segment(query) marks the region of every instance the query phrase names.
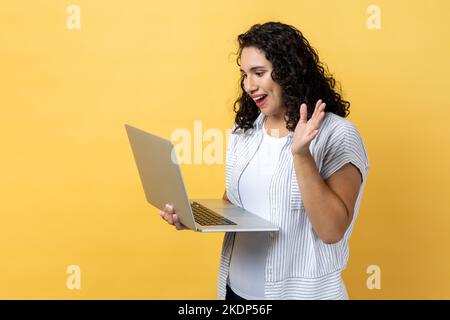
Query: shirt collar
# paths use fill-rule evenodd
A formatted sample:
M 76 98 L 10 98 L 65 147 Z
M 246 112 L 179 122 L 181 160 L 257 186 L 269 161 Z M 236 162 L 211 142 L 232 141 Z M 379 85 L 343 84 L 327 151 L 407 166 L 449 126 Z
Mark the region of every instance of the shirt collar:
M 254 127 L 257 132 L 262 133 L 263 128 L 263 124 L 264 120 L 266 117 L 261 111 L 260 113 L 254 122 Z M 287 140 L 291 140 L 293 137 L 294 132 L 293 131 L 289 131 L 287 138 Z

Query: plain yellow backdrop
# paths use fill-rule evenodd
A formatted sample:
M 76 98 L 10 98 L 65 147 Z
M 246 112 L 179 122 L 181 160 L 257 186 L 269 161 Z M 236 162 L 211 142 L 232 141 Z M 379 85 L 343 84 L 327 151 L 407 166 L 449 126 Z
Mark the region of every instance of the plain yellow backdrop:
M 174 130 L 184 127 L 193 133 L 194 120 L 202 121 L 203 131 L 214 127 L 224 132 L 233 124 L 232 105 L 239 92 L 239 72 L 235 61 L 236 37 L 254 24 L 271 20 L 292 24 L 301 30 L 342 87 L 344 97 L 351 102 L 350 120 L 358 127 L 367 147 L 371 167 L 358 218 L 350 243 L 350 260 L 343 274 L 350 297 L 354 299 L 450 299 L 450 284 L 449 127 L 450 25 L 449 20 L 450 4 L 447 0 L 395 1 L 235 1 L 127 1 L 83 0 L 67 1 L 4 1 L 0 11 L 0 136 L 1 146 L 0 169 L 0 299 L 215 299 L 217 271 L 222 234 L 199 234 L 187 231 L 177 232 L 162 222 L 157 210 L 146 203 L 123 125 L 128 123 L 169 138 Z M 225 188 L 224 164 L 182 165 L 185 182 L 191 197 L 221 197 Z M 81 290 L 69 290 L 66 285 L 68 265 L 78 265 L 81 270 Z M 366 24 L 369 14 L 365 11 L 373 3 L 381 8 L 381 30 L 369 29 Z M 67 9 L 73 3 L 81 9 L 81 29 L 69 30 Z M 381 289 L 369 290 L 367 268 L 372 265 L 380 266 Z

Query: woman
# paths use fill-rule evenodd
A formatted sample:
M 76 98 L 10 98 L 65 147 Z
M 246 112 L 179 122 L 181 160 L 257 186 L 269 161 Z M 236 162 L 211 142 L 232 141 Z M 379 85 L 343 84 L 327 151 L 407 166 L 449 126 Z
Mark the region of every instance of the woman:
M 235 102 L 235 124 L 227 146 L 225 199 L 273 222 L 281 228 L 279 232 L 226 233 L 223 244 L 218 281 L 219 298 L 234 299 L 349 299 L 341 275 L 347 263 L 349 251 L 348 242 L 358 210 L 369 166 L 364 144 L 355 126 L 345 118 L 349 113 L 349 104 L 334 90 L 335 81 L 325 70 L 316 53 L 299 30 L 291 26 L 276 22 L 253 25 L 247 32 L 238 36 L 239 45 L 237 63 L 240 67 L 242 95 Z M 167 206 L 160 214 L 167 221 L 178 229 L 184 229 L 171 207 Z

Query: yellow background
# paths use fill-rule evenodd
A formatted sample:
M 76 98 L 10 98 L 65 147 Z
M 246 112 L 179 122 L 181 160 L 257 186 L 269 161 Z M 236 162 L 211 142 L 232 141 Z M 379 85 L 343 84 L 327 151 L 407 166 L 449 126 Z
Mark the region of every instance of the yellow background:
M 175 231 L 161 220 L 156 209 L 146 203 L 123 125 L 129 123 L 168 138 L 177 128 L 187 128 L 192 133 L 195 120 L 203 120 L 203 131 L 215 127 L 224 132 L 233 122 L 232 104 L 237 96 L 239 72 L 235 63 L 236 37 L 255 23 L 271 20 L 292 24 L 301 30 L 342 85 L 344 97 L 352 103 L 350 119 L 359 127 L 368 151 L 371 167 L 357 222 L 350 243 L 350 260 L 343 276 L 352 299 L 450 298 L 450 284 L 449 127 L 450 25 L 449 21 L 450 1 L 396 1 L 183 1 L 69 1 L 3 1 L 0 12 L 0 104 L 1 108 L 0 207 L 0 299 L 110 299 L 216 299 L 216 278 L 222 234 L 209 235 Z M 182 165 L 185 182 L 192 197 L 221 197 L 225 188 L 224 165 Z M 68 265 L 79 265 L 81 269 L 81 290 L 69 290 L 66 286 Z M 366 11 L 371 3 L 381 7 L 381 30 L 369 30 L 366 25 L 369 15 Z M 68 30 L 67 6 L 77 4 L 81 10 L 81 30 Z M 366 285 L 370 264 L 381 267 L 381 290 L 369 290 Z

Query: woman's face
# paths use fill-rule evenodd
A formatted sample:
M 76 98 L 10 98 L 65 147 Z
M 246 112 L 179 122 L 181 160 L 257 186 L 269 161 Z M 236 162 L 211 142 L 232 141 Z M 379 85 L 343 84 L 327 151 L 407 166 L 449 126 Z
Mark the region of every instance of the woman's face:
M 282 103 L 282 88 L 271 78 L 271 73 L 273 69 L 271 62 L 266 59 L 263 51 L 255 47 L 245 47 L 241 53 L 241 72 L 244 76 L 243 84 L 246 91 L 254 101 L 263 114 L 267 116 L 282 117 L 284 114 L 286 109 Z M 257 98 L 262 96 L 262 98 Z

